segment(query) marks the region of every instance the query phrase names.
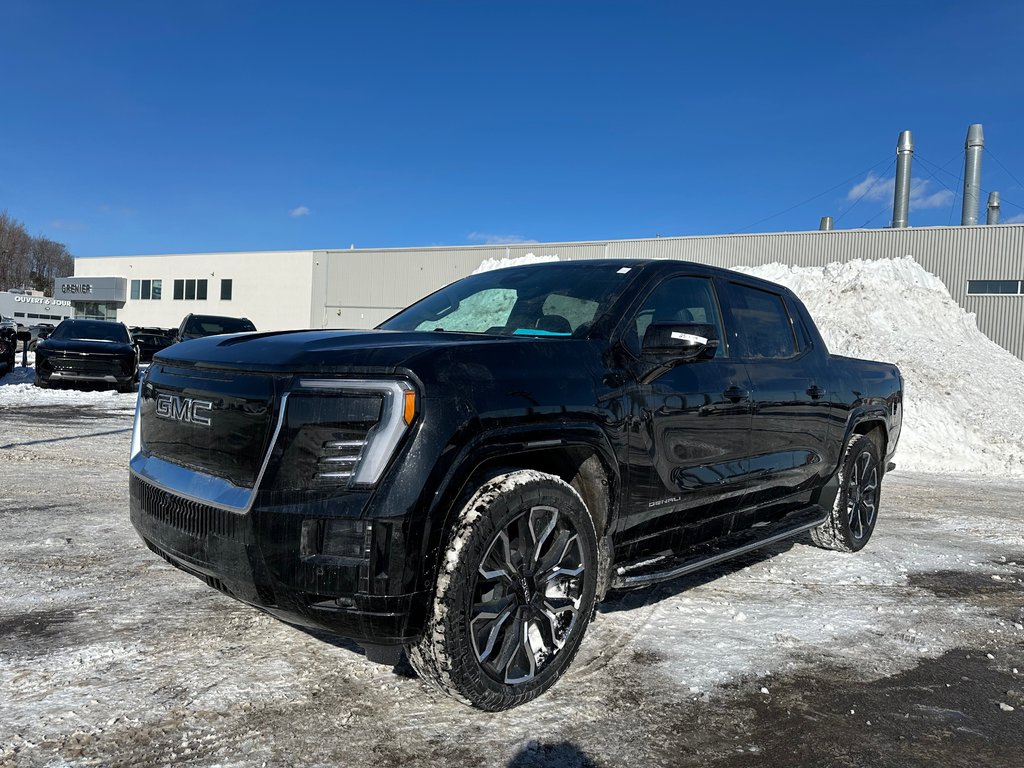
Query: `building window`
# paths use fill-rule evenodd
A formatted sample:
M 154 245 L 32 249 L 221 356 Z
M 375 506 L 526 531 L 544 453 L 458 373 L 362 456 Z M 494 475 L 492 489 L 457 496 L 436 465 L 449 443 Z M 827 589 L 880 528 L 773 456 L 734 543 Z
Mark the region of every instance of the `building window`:
M 967 291 L 968 295 L 1015 295 L 1021 293 L 1021 281 L 1017 280 L 968 280 L 968 287 Z
M 220 285 L 220 299 L 223 301 L 228 301 L 232 299 L 232 279 L 222 279 Z
M 174 300 L 206 300 L 208 297 L 208 279 L 174 279 L 173 296 Z M 154 298 L 160 298 L 160 281 L 153 281 Z
M 157 300 L 161 299 L 162 289 L 162 280 L 132 280 L 130 287 L 130 298 L 134 300 Z
M 152 288 L 151 299 L 156 300 L 160 300 L 162 297 L 162 280 L 152 280 Z

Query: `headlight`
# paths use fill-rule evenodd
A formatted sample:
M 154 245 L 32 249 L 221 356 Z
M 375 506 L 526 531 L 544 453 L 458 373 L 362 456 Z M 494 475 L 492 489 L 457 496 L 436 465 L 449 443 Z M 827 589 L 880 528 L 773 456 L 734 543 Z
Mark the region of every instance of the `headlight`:
M 416 413 L 416 392 L 409 383 L 394 380 L 301 379 L 287 398 L 286 411 L 278 443 L 283 448 L 276 474 L 270 484 L 271 489 L 277 491 L 345 489 L 354 486 L 372 486 L 378 482 Z

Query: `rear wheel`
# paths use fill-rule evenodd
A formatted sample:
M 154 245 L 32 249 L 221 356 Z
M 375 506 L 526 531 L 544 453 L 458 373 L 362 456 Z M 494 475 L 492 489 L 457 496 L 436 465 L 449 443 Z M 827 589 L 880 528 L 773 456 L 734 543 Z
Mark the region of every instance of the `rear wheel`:
M 422 640 L 407 649 L 410 661 L 420 676 L 444 692 L 478 708 L 490 711 L 509 709 L 539 696 L 556 682 L 574 658 L 593 610 L 597 578 L 597 536 L 591 516 L 577 492 L 557 477 L 528 469 L 499 475 L 483 483 L 464 505 L 442 562 L 431 613 Z
M 829 520 L 810 532 L 815 545 L 832 550 L 850 552 L 858 551 L 866 545 L 876 524 L 879 505 L 882 470 L 877 447 L 871 439 L 859 434 L 847 445 L 839 473 L 839 489 Z

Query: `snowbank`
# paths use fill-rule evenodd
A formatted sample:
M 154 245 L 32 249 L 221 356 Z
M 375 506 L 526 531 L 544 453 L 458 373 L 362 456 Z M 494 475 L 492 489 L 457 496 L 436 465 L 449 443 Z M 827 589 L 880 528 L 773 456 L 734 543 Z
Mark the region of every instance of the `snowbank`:
M 512 258 L 490 259 L 485 259 L 475 271 L 471 274 L 478 274 L 497 269 L 516 266 L 559 261 L 558 255 L 536 256 L 533 252 L 524 256 Z
M 899 468 L 938 473 L 972 473 L 1024 477 L 1024 362 L 990 340 L 977 327 L 975 319 L 953 300 L 944 284 L 909 256 L 901 259 L 862 260 L 805 268 L 773 264 L 761 267 L 736 269 L 788 286 L 804 301 L 834 354 L 895 362 L 905 378 L 905 409 L 903 433 L 896 458 Z

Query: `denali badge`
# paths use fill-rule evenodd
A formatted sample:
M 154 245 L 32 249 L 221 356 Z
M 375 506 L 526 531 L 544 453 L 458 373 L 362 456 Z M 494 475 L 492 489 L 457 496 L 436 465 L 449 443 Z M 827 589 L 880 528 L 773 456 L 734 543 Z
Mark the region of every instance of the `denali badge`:
M 200 400 L 165 394 L 158 394 L 156 405 L 156 413 L 157 417 L 169 420 L 178 421 L 205 426 L 211 426 L 211 420 L 208 414 L 212 411 L 213 405 L 212 401 Z

